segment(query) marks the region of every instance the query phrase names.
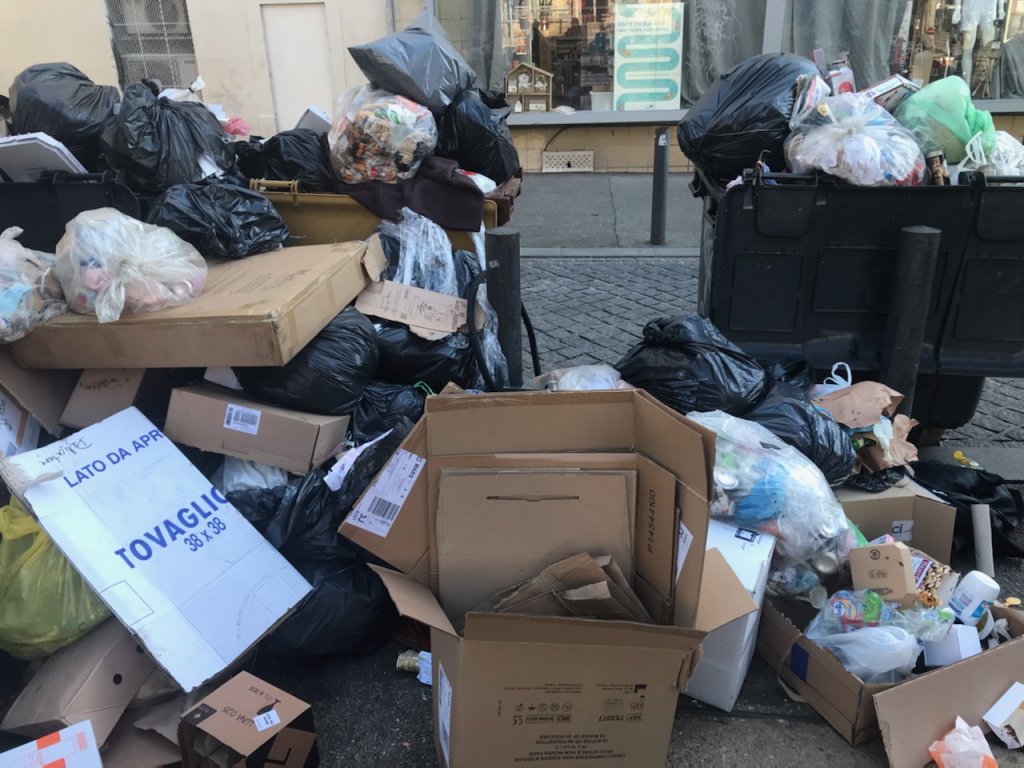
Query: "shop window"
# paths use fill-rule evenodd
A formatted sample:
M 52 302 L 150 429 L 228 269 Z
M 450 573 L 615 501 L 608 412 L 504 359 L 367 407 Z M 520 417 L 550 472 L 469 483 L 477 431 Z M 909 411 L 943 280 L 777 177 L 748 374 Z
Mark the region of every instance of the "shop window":
M 185 0 L 106 0 L 113 52 L 122 88 L 144 79 L 156 80 L 163 87 L 188 87 L 199 75 Z

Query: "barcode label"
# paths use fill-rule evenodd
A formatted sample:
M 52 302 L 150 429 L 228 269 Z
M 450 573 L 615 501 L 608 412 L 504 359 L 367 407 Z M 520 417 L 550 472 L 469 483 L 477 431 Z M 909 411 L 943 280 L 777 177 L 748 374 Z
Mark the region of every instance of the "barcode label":
M 261 414 L 259 410 L 252 409 L 233 404 L 229 404 L 226 409 L 223 427 L 252 435 L 256 435 L 259 429 Z
M 438 699 L 438 720 L 439 738 L 446 766 L 450 764 L 450 724 L 452 704 L 452 691 L 451 686 L 443 667 L 439 664 L 438 687 L 437 691 Z
M 257 731 L 261 732 L 280 723 L 280 718 L 274 709 L 268 711 L 253 718 L 254 725 Z
M 404 449 L 398 449 L 348 516 L 344 522 L 383 537 L 387 536 L 410 492 L 425 464 L 425 459 Z

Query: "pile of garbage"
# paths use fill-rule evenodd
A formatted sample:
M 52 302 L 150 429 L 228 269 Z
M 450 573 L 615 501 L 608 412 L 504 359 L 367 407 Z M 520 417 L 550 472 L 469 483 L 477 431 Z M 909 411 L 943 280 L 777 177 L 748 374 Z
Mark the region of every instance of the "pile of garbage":
M 812 60 L 790 54 L 768 54 L 747 59 L 722 76 L 685 115 L 677 128 L 680 148 L 709 182 L 723 185 L 742 182 L 742 173 L 760 163 L 776 171 L 788 170 L 797 174 L 822 174 L 858 187 L 944 185 L 956 184 L 962 171 L 975 171 L 991 177 L 1024 176 L 1024 146 L 1013 135 L 995 129 L 991 114 L 974 106 L 967 83 L 961 77 L 949 76 L 921 86 L 897 74 L 857 93 L 848 63 L 823 72 Z

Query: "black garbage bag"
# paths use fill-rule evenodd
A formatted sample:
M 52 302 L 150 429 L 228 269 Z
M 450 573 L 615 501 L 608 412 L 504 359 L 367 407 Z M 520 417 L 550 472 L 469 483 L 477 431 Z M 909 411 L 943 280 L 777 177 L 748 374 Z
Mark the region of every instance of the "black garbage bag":
M 707 90 L 681 121 L 677 131 L 678 142 L 684 154 L 710 179 L 721 181 L 731 180 L 762 158 L 774 169 L 781 170 L 786 164 L 783 145 L 790 132 L 789 122 L 794 105 L 796 80 L 801 75 L 818 75 L 817 67 L 810 59 L 790 54 L 764 54 L 747 59 L 722 75 L 717 84 Z
M 500 111 L 493 110 L 476 90 L 465 90 L 458 94 L 453 102 L 445 111 L 438 125 L 439 136 L 435 154 L 455 160 L 462 169 L 482 174 L 500 184 L 516 174 L 521 168 L 518 154 L 512 139 L 511 133 Z
M 357 446 L 372 440 L 391 429 L 403 419 L 415 423 L 423 416 L 425 401 L 425 395 L 422 390 L 409 386 L 376 381 L 371 383 L 365 390 L 362 398 L 352 416 L 351 425 L 352 440 Z
M 458 332 L 438 341 L 429 341 L 415 334 L 403 325 L 387 321 L 379 321 L 377 337 L 380 357 L 377 373 L 378 380 L 390 383 L 410 386 L 422 382 L 435 392 L 440 392 L 448 382 L 452 382 L 464 388 L 479 388 L 480 380 L 479 369 L 467 336 Z
M 912 465 L 915 480 L 954 506 L 956 511 L 953 547 L 954 552 L 973 551 L 974 538 L 971 504 L 989 504 L 991 520 L 993 551 L 996 556 L 1024 558 L 1024 550 L 1008 537 L 1024 520 L 1024 505 L 1020 491 L 1010 488 L 1002 477 L 982 470 L 933 462 L 917 462 Z
M 330 163 L 326 138 L 309 129 L 293 129 L 276 134 L 263 145 L 263 162 L 264 178 L 285 181 L 297 180 L 301 192 L 333 192 L 338 180 L 335 176 Z
M 67 62 L 32 65 L 16 76 L 9 91 L 14 133 L 42 132 L 61 142 L 88 168 L 94 168 L 100 151 L 99 141 L 105 123 L 112 115 L 120 99 L 117 87 L 97 85 L 82 72 Z
M 237 169 L 246 179 L 266 178 L 266 169 L 264 157 L 264 143 L 260 137 L 253 136 L 247 141 L 235 141 L 232 145 L 235 155 Z
M 369 320 L 353 307 L 348 307 L 339 314 L 287 364 L 281 367 L 250 367 L 233 369 L 244 391 L 259 399 L 296 410 L 334 415 L 348 414 L 354 410 L 365 389 L 376 373 L 379 357 L 375 330 Z
M 871 493 L 881 493 L 900 482 L 906 475 L 905 469 L 901 467 L 893 467 L 874 472 L 861 471 L 847 479 L 844 486 Z
M 226 494 L 228 500 L 259 533 L 263 534 L 277 513 L 289 491 L 289 486 L 284 485 L 271 488 L 255 488 L 233 491 Z
M 721 410 L 734 415 L 742 415 L 762 400 L 767 392 L 766 373 L 759 363 L 725 338 L 710 321 L 695 314 L 653 320 L 644 327 L 644 341 L 630 349 L 615 366 L 625 381 L 648 392 L 663 403 L 680 412 Z
M 838 485 L 847 479 L 854 469 L 857 457 L 851 439 L 829 412 L 815 407 L 802 389 L 794 384 L 782 382 L 774 385 L 763 401 L 745 414 L 743 418 L 758 423 L 809 458 L 821 471 L 830 485 Z
M 200 159 L 205 158 L 223 171 L 233 167 L 235 156 L 227 137 L 216 118 L 202 103 L 180 102 L 158 97 L 155 87 L 140 82 L 126 87 L 119 114 L 109 121 L 101 136 L 101 145 L 108 162 L 116 169 L 124 172 L 129 186 L 139 192 L 160 192 L 176 184 L 197 182 L 207 175 L 200 167 Z
M 311 656 L 335 653 L 369 653 L 383 645 L 388 639 L 397 615 L 393 604 L 380 578 L 362 562 L 341 560 L 324 562 L 295 563 L 297 569 L 314 587 L 296 609 L 261 645 L 262 650 L 276 656 Z
M 425 11 L 405 29 L 369 43 L 348 48 L 349 52 L 366 78 L 374 87 L 400 95 L 439 113 L 452 103 L 459 91 L 472 87 L 477 75 L 452 45 L 442 26 L 429 11 Z
M 415 425 L 415 423 L 403 416 L 398 418 L 392 426 L 392 430 L 388 435 L 364 450 L 358 457 L 350 470 L 344 477 L 338 492 L 338 501 L 346 515 L 363 494 Z
M 783 360 L 766 367 L 771 381 L 776 383 L 783 382 L 798 386 L 801 390 L 805 390 L 816 383 L 813 366 L 805 359 L 798 360 Z
M 205 257 L 236 259 L 281 248 L 289 236 L 288 228 L 271 202 L 262 194 L 235 185 L 215 183 L 179 184 L 171 187 L 156 200 L 147 218 L 149 223 L 169 228 L 184 240 L 190 243 Z

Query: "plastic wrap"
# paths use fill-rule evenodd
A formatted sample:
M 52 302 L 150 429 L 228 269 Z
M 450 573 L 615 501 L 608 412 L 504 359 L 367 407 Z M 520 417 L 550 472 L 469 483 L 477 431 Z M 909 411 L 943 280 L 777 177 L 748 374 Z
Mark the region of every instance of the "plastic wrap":
M 366 389 L 360 402 L 352 416 L 351 427 L 352 441 L 358 445 L 371 441 L 396 425 L 403 419 L 415 423 L 423 416 L 426 396 L 422 390 L 409 386 L 379 382 L 372 382 Z
M 986 156 L 986 162 L 976 169 L 988 176 L 1009 176 L 1024 177 L 1024 145 L 1011 134 L 1005 131 L 996 131 L 995 148 Z M 969 166 L 965 163 L 961 165 L 961 170 L 967 170 Z
M 784 383 L 775 384 L 764 400 L 743 416 L 747 419 L 760 424 L 786 443 L 795 448 L 812 461 L 822 472 L 830 485 L 839 485 L 850 476 L 856 463 L 857 455 L 850 437 L 828 412 L 815 407 L 802 389 L 795 385 Z
M 166 228 L 143 223 L 112 208 L 103 208 L 80 213 L 66 225 L 66 232 L 57 245 L 55 271 L 72 311 L 96 315 L 100 323 L 115 322 L 125 310 L 130 313 L 146 312 L 186 303 L 202 294 L 207 274 L 207 265 L 196 249 Z
M 263 165 L 263 177 L 272 180 L 298 181 L 301 192 L 333 192 L 337 182 L 332 169 L 326 143 L 322 137 L 311 129 L 294 129 L 275 134 L 262 145 Z
M 438 126 L 439 136 L 436 154 L 455 160 L 461 168 L 481 174 L 499 184 L 516 174 L 521 166 L 511 133 L 502 116 L 485 103 L 477 91 L 467 90 L 460 93 L 445 111 Z
M 434 118 L 427 108 L 404 97 L 360 86 L 345 93 L 340 99 L 335 112 L 336 117 L 328 136 L 331 164 L 340 179 L 348 184 L 375 181 L 393 183 L 413 177 L 424 157 L 433 151 L 437 141 L 437 130 Z
M 784 144 L 787 164 L 796 174 L 818 170 L 860 186 L 912 186 L 922 184 L 926 178 L 925 159 L 913 135 L 899 124 L 887 111 L 862 94 L 848 93 L 825 99 L 813 109 L 805 112 L 794 121 L 793 131 Z
M 895 112 L 896 119 L 913 134 L 922 151 L 926 154 L 936 151 L 942 151 L 949 165 L 959 163 L 967 157 L 967 146 L 978 134 L 985 158 L 996 149 L 996 132 L 991 114 L 974 106 L 968 86 L 960 77 L 950 76 L 930 83 L 904 101 Z
M 936 763 L 937 768 L 997 768 L 997 763 L 981 728 L 977 726 L 970 726 L 963 718 L 958 716 L 955 721 L 955 727 L 941 739 L 934 742 L 929 746 L 929 754 Z
M 20 659 L 44 658 L 82 635 L 112 615 L 110 611 L 79 574 L 29 513 L 16 500 L 0 509 L 0 649 Z
M 234 493 L 247 490 L 266 489 L 271 489 L 289 484 L 287 472 L 283 469 L 231 456 L 225 456 L 222 469 L 221 481 L 218 487 L 223 494 Z
M 577 391 L 633 388 L 629 384 L 623 381 L 619 372 L 609 365 L 605 364 L 579 366 L 552 371 L 535 378 L 532 383 L 533 388 L 563 391 Z
M 884 601 L 881 596 L 871 590 L 842 590 L 833 594 L 805 630 L 805 636 L 817 642 L 823 637 L 859 631 L 866 627 L 895 627 L 912 635 L 920 642 L 936 642 L 944 639 L 955 620 L 952 610 L 947 607 L 926 607 L 916 606 L 901 610 L 896 604 Z
M 99 141 L 105 122 L 112 116 L 120 97 L 117 87 L 97 85 L 78 69 L 67 63 L 36 64 L 19 73 L 10 87 L 10 103 L 14 133 L 42 132 L 61 142 L 88 167 L 95 164 L 99 150 Z
M 705 175 L 714 180 L 730 180 L 761 159 L 773 167 L 782 167 L 784 163 L 783 144 L 790 132 L 789 123 L 794 108 L 797 80 L 801 75 L 812 76 L 819 74 L 815 64 L 807 58 L 789 54 L 765 54 L 747 59 L 722 76 L 687 113 L 678 126 L 677 136 L 681 150 Z
M 834 653 L 842 662 L 847 670 L 866 683 L 898 683 L 911 675 L 922 650 L 915 637 L 898 627 L 890 626 L 866 627 L 855 632 L 830 635 L 811 639 L 818 645 Z
M 387 269 L 385 277 L 399 283 L 453 296 L 464 295 L 464 285 L 461 294 L 451 242 L 443 229 L 429 219 L 407 208 L 402 208 L 399 223 L 384 221 L 379 229 L 382 236 L 392 238 L 399 242 L 399 256 L 397 267 Z
M 353 411 L 376 372 L 378 361 L 378 351 L 374 328 L 368 319 L 353 307 L 347 307 L 289 362 L 282 367 L 250 367 L 233 369 L 244 391 L 260 399 L 294 410 L 336 415 L 347 414 Z
M 479 287 L 476 298 L 477 306 L 484 316 L 484 321 L 479 329 L 484 364 L 488 369 L 497 389 L 501 389 L 507 386 L 509 382 L 508 364 L 498 339 L 498 317 L 488 299 L 486 282 Z M 485 240 L 485 226 L 481 224 L 479 231 L 472 233 L 471 237 L 478 260 L 478 266 L 481 273 L 487 273 L 487 262 Z
M 743 414 L 763 399 L 767 391 L 766 373 L 759 363 L 725 338 L 710 321 L 695 314 L 652 320 L 644 329 L 642 342 L 628 351 L 615 366 L 625 381 L 648 392 L 662 402 L 680 412 L 719 410 L 738 415 Z
M 717 434 L 712 514 L 739 526 L 763 530 L 778 537 L 776 552 L 785 560 L 796 563 L 814 559 L 831 561 L 833 570 L 847 556 L 854 536 L 841 507 L 820 470 L 808 459 L 760 425 L 717 411 L 707 413 L 690 412 L 687 417 Z
M 438 112 L 442 111 L 455 100 L 457 93 L 474 85 L 476 75 L 452 44 L 438 20 L 429 11 L 425 11 L 403 30 L 366 44 L 349 47 L 348 51 L 367 79 L 374 87 L 396 93 Z
M 62 292 L 54 272 L 54 255 L 26 249 L 15 239 L 24 231 L 19 227 L 11 227 L 0 233 L 0 343 L 7 343 L 22 338 L 38 325 L 68 310 Z
M 229 184 L 212 183 L 174 185 L 156 200 L 147 219 L 149 223 L 167 228 L 192 245 L 204 256 L 225 259 L 236 259 L 281 248 L 289 236 L 288 228 L 271 202 L 262 194 Z

